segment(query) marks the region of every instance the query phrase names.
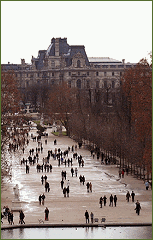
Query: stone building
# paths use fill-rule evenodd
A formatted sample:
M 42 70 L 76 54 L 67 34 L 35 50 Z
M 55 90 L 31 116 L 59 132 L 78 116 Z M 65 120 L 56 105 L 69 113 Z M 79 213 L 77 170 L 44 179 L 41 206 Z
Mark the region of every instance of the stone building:
M 126 63 L 125 64 L 125 60 L 120 61 L 107 57 L 87 57 L 84 45 L 69 45 L 67 42 L 67 38 L 52 38 L 49 46 L 47 50 L 39 50 L 37 59 L 32 55 L 31 64 L 26 64 L 25 59 L 21 59 L 21 64 L 2 64 L 2 68 L 5 70 L 13 69 L 16 75 L 18 81 L 18 85 L 19 89 L 23 92 L 31 86 L 38 84 L 47 84 L 53 87 L 55 84 L 59 84 L 61 82 L 66 82 L 70 88 L 75 87 L 82 90 L 90 91 L 91 97 L 91 102 L 96 102 L 100 95 L 100 101 L 105 104 L 113 105 L 119 93 L 120 87 L 120 79 L 125 69 L 133 67 L 136 64 Z M 30 102 L 30 96 L 26 101 Z

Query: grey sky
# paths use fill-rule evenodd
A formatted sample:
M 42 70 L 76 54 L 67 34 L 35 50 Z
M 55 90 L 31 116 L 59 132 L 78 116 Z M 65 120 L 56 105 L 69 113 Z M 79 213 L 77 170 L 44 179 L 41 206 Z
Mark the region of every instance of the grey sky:
M 53 37 L 66 37 L 69 45 L 84 45 L 88 57 L 108 57 L 120 60 L 125 59 L 126 62 L 137 62 L 144 57 L 148 57 L 148 53 L 152 50 L 152 1 L 1 1 L 1 63 L 20 63 L 23 57 L 27 63 L 31 63 L 31 56 L 37 57 L 39 50 L 47 49 Z

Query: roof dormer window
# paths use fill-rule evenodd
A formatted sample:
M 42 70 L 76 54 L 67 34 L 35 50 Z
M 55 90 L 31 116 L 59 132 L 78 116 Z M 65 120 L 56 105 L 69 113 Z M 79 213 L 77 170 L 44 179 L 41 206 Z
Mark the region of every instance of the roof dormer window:
M 77 63 L 77 67 L 80 68 L 80 60 L 78 60 Z

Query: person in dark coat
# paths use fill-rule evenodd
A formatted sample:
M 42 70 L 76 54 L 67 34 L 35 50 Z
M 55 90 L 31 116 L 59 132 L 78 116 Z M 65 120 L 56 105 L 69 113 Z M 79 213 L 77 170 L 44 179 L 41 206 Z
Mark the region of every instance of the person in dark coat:
M 68 198 L 69 196 L 69 190 L 70 192 L 69 187 L 68 185 L 66 189 L 67 195 Z
M 61 183 L 61 188 L 63 189 L 64 182 L 62 178 Z
M 114 197 L 114 204 L 116 208 L 117 199 L 117 196 L 115 194 Z
M 46 221 L 50 220 L 48 218 L 49 214 L 49 210 L 46 206 L 45 213 L 45 221 Z
M 87 187 L 87 192 L 89 192 L 89 189 L 90 185 L 88 181 L 86 185 Z
M 10 225 L 11 219 L 11 213 L 12 212 L 8 211 L 8 221 Z
M 135 193 L 132 191 L 131 196 L 132 198 L 132 202 L 134 202 Z
M 110 200 L 110 205 L 108 206 L 113 206 L 113 197 L 111 193 Z
M 41 179 L 42 185 L 44 181 L 44 178 L 42 174 Z
M 86 211 L 85 213 L 86 223 L 89 223 L 89 214 L 87 210 Z
M 100 208 L 102 208 L 102 205 L 103 199 L 104 198 L 100 197 L 99 204 L 100 204 Z
M 71 172 L 73 178 L 74 171 L 73 167 L 72 169 L 71 167 Z
M 63 190 L 64 197 L 66 197 L 66 192 L 67 190 L 65 186 Z
M 39 204 L 41 205 L 42 196 L 40 194 L 39 197 Z
M 126 199 L 128 203 L 129 201 L 130 196 L 131 198 L 129 191 L 128 191 L 126 195 Z
M 43 193 L 41 197 L 42 199 L 42 205 L 44 205 L 45 195 Z
M 105 195 L 104 196 L 103 198 L 104 202 L 104 206 L 106 206 L 106 201 L 107 199 Z
M 139 201 L 137 200 L 136 204 L 136 208 L 135 209 L 137 214 L 140 215 L 140 211 L 141 207 Z
M 13 218 L 14 216 L 13 217 L 13 212 L 11 210 L 10 217 L 10 221 L 11 225 L 14 224 Z
M 23 224 L 24 223 L 25 224 L 24 220 L 25 216 L 22 210 L 20 212 L 19 218 L 20 217 L 19 223 Z
M 46 183 L 47 178 L 46 174 L 44 177 Z

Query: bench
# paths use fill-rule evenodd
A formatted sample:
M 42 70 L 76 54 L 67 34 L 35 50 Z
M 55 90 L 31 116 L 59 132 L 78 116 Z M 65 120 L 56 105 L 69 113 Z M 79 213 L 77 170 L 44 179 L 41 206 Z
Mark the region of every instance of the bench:
M 94 218 L 94 222 L 98 222 L 100 220 L 98 218 Z
M 102 218 L 101 219 L 101 223 L 105 222 L 106 220 L 106 218 L 104 217 Z M 94 222 L 98 222 L 100 220 L 98 218 L 94 218 Z

